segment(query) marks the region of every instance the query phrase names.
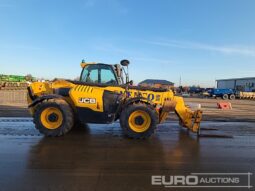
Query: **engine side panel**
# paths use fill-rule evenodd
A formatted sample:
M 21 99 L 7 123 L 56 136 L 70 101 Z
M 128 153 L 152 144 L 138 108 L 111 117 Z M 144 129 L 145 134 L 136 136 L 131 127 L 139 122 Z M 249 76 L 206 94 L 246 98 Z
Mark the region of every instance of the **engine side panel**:
M 100 88 L 93 87 L 89 86 L 78 85 L 76 86 L 70 90 L 69 94 L 71 98 L 71 99 L 76 107 L 84 108 L 88 108 L 94 111 L 99 112 L 103 112 L 103 97 L 104 89 Z
M 79 85 L 69 91 L 70 96 L 75 106 L 80 120 L 84 122 L 91 123 L 112 123 L 115 118 L 116 111 L 118 107 L 119 102 L 118 101 L 120 94 L 110 91 L 108 91 L 102 88 L 98 88 L 87 86 L 83 86 Z

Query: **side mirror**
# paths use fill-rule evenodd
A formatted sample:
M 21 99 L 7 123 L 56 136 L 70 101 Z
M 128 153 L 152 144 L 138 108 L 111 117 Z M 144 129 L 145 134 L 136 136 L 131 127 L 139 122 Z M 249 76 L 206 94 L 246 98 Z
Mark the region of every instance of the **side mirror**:
M 126 76 L 126 84 L 129 84 L 129 77 L 128 66 L 130 62 L 128 61 L 130 60 L 123 59 L 125 60 L 121 60 L 120 63 L 123 67 L 123 70 Z M 124 69 L 124 65 L 126 67 L 127 71 Z
M 115 64 L 117 65 L 114 65 L 116 72 L 116 73 L 118 77 L 122 77 L 122 69 L 120 65 L 119 64 Z
M 129 60 L 121 60 L 120 64 L 123 66 L 128 66 L 130 64 Z

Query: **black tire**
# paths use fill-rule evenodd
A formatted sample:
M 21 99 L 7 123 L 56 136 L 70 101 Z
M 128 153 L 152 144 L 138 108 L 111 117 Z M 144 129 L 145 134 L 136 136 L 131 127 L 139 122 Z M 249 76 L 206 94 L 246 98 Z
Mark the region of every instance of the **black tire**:
M 222 97 L 223 100 L 227 100 L 228 99 L 228 95 L 226 94 L 225 93 Z
M 237 97 L 233 94 L 231 94 L 229 97 L 230 100 L 233 100 Z
M 120 119 L 120 123 L 121 127 L 123 130 L 125 135 L 131 138 L 138 139 L 144 139 L 150 137 L 154 132 L 157 126 L 158 122 L 158 116 L 156 112 L 153 108 L 148 105 L 144 104 L 132 104 L 134 105 L 130 105 L 121 112 Z M 150 123 L 148 129 L 142 132 L 137 132 L 135 131 L 130 127 L 129 120 L 130 115 L 136 111 L 140 111 L 144 112 L 148 115 L 150 119 Z
M 81 122 L 83 121 L 81 121 L 77 119 L 76 118 L 75 123 L 72 129 L 79 129 L 83 128 L 88 124 Z
M 50 99 L 42 102 L 37 105 L 35 110 L 34 119 L 35 126 L 40 132 L 46 136 L 54 137 L 61 136 L 65 134 L 71 130 L 74 124 L 74 115 L 72 109 L 68 103 L 65 100 L 61 99 Z M 60 116 L 62 120 L 61 125 L 60 124 L 57 128 L 51 129 L 50 129 L 44 126 L 43 122 L 41 120 L 41 116 L 43 111 L 48 108 L 54 108 L 61 112 L 62 116 Z

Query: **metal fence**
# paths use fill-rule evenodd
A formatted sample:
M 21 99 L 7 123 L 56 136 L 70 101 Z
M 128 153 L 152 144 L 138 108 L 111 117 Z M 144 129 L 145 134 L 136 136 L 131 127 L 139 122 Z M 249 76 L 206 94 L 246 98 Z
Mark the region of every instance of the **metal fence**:
M 28 91 L 24 90 L 0 90 L 0 104 L 25 104 L 27 103 L 26 92 Z

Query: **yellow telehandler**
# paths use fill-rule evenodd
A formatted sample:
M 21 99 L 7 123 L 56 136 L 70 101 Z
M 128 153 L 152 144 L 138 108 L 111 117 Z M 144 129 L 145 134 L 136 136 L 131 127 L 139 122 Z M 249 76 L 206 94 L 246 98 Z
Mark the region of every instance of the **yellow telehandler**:
M 107 124 L 119 120 L 121 128 L 123 129 L 125 135 L 132 138 L 139 139 L 147 138 L 151 136 L 159 123 L 162 123 L 167 117 L 170 111 L 175 111 L 179 119 L 180 125 L 187 128 L 193 132 L 199 133 L 200 126 L 200 122 L 202 118 L 202 110 L 193 111 L 185 105 L 182 97 L 175 96 L 173 91 L 159 88 L 133 86 L 129 79 L 128 70 L 129 60 L 123 60 L 118 64 L 112 65 L 100 63 L 87 63 L 83 60 L 81 63 L 82 70 L 79 81 L 63 80 L 55 80 L 52 82 L 35 82 L 29 85 L 27 98 L 28 100 L 30 113 L 32 114 L 36 128 L 42 133 L 47 136 L 60 136 L 69 132 L 76 123 L 94 123 Z

